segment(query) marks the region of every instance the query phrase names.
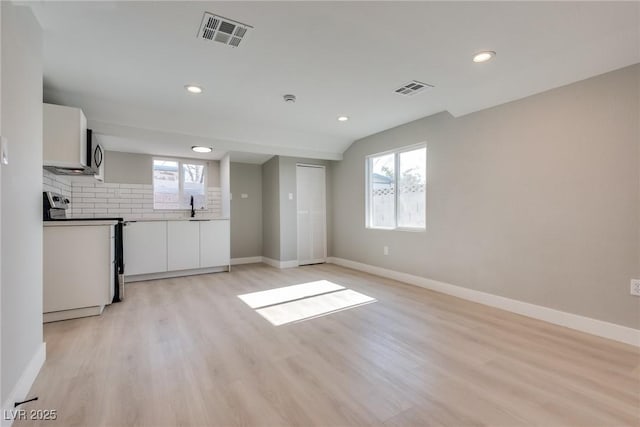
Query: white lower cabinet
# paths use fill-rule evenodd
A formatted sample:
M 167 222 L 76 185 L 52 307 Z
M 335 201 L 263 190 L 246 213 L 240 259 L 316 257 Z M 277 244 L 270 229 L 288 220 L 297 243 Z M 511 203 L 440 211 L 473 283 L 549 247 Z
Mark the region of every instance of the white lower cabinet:
M 186 274 L 196 274 L 205 272 L 198 269 L 208 269 L 216 267 L 228 267 L 230 263 L 230 227 L 229 220 L 217 220 L 185 221 L 176 220 L 172 221 L 149 221 L 129 222 L 124 230 L 125 273 L 129 280 L 133 276 L 140 276 L 136 280 L 144 280 L 144 275 L 153 274 L 157 277 L 167 277 Z
M 195 269 L 200 267 L 199 258 L 199 231 L 200 223 L 193 221 L 169 221 L 167 224 L 167 239 L 168 243 L 167 248 L 167 255 L 168 271 Z
M 200 222 L 199 262 L 201 268 L 221 266 L 228 266 L 230 263 L 230 232 L 229 221 L 207 221 Z
M 164 272 L 168 271 L 167 264 L 167 221 L 152 221 L 150 222 L 128 222 L 124 229 L 124 248 L 125 272 L 126 276 Z
M 66 225 L 69 223 L 58 223 L 54 225 L 45 224 L 43 235 L 43 317 L 44 323 L 55 321 L 101 314 L 104 307 L 112 302 L 114 289 L 114 266 L 115 258 L 114 225 L 91 225 L 87 222 L 83 225 Z

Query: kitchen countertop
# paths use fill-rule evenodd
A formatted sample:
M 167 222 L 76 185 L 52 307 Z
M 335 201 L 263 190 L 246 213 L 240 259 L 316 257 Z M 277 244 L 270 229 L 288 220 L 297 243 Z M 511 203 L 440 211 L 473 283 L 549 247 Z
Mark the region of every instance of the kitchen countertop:
M 118 221 L 114 220 L 110 220 L 80 221 L 75 221 L 71 220 L 61 221 L 51 220 L 53 221 L 43 221 L 43 226 L 46 227 L 74 226 L 110 226 L 117 225 Z
M 149 222 L 170 221 L 193 221 L 197 222 L 208 221 L 229 220 L 229 218 L 221 217 L 210 218 L 200 217 L 194 218 L 172 218 L 166 219 L 146 218 L 142 218 L 138 219 L 134 218 L 126 218 L 124 222 Z

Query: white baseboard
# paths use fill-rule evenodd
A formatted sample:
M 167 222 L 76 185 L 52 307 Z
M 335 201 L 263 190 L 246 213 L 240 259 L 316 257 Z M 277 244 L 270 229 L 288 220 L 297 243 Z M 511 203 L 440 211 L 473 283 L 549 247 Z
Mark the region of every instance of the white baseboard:
M 154 273 L 134 275 L 125 276 L 125 283 L 129 283 L 143 281 L 171 278 L 182 277 L 205 274 L 224 272 L 230 271 L 230 267 L 220 266 L 222 267 L 216 267 L 202 268 L 190 270 L 182 270 Z
M 298 267 L 298 261 L 296 260 L 286 261 L 282 261 L 276 260 L 266 257 L 262 257 L 262 262 L 271 266 L 282 269 L 289 268 Z
M 549 308 L 458 286 L 422 277 L 335 257 L 329 257 L 327 262 L 399 281 L 485 305 L 494 307 L 522 315 L 609 339 L 640 347 L 640 330 Z
M 103 311 L 105 306 L 96 306 L 53 312 L 43 313 L 43 323 L 55 322 L 64 320 L 101 315 Z
M 253 256 L 255 257 L 251 257 L 233 258 L 231 260 L 231 265 L 251 264 L 255 263 L 259 263 L 263 262 L 263 257 L 261 256 Z
M 266 257 L 263 256 L 262 258 L 262 262 L 266 264 L 276 268 L 280 268 L 279 265 L 280 261 L 279 261 Z
M 297 260 L 291 260 L 289 261 L 280 261 L 280 268 L 284 269 L 298 267 L 299 265 Z
M 2 427 L 10 427 L 13 423 L 13 419 L 11 419 L 11 411 L 17 409 L 24 409 L 22 408 L 14 408 L 14 403 L 17 401 L 21 401 L 28 397 L 28 393 L 32 386 L 46 359 L 46 343 L 42 343 L 32 357 L 29 363 L 26 367 L 12 391 L 8 395 L 7 399 L 3 402 L 2 413 L 3 414 L 1 424 Z

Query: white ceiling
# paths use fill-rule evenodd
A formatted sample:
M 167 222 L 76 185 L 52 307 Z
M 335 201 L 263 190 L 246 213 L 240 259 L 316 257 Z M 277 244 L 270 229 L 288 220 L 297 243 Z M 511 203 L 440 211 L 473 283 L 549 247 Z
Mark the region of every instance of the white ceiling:
M 632 64 L 640 62 L 640 3 L 634 2 L 252 2 L 28 2 L 44 29 L 45 100 L 81 107 L 108 149 L 169 155 L 187 155 L 194 142 L 214 146 L 213 159 L 222 152 L 243 153 L 245 161 L 260 162 L 274 154 L 338 159 L 354 140 L 415 119 L 446 110 L 457 116 L 504 103 Z M 254 26 L 238 49 L 195 38 L 204 10 Z M 410 98 L 394 94 L 393 89 L 413 79 L 433 84 L 435 88 Z M 495 50 L 498 56 L 490 63 L 474 64 L 470 57 L 479 50 Z M 190 82 L 204 86 L 203 95 L 189 95 L 182 87 Z M 285 104 L 281 97 L 290 92 L 298 97 L 296 104 Z M 335 119 L 341 114 L 352 118 L 344 124 Z

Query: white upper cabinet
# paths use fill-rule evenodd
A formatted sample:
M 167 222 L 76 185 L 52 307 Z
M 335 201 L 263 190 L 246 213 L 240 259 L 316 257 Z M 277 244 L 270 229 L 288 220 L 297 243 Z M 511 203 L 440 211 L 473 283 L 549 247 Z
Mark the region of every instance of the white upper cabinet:
M 87 120 L 81 109 L 50 104 L 43 104 L 43 160 L 45 166 L 52 166 L 74 168 L 72 167 L 87 166 Z
M 76 108 L 43 103 L 43 167 L 55 174 L 64 175 L 90 177 L 103 181 L 104 173 L 104 150 L 97 140 L 97 136 L 87 129 L 87 119 L 81 110 Z

